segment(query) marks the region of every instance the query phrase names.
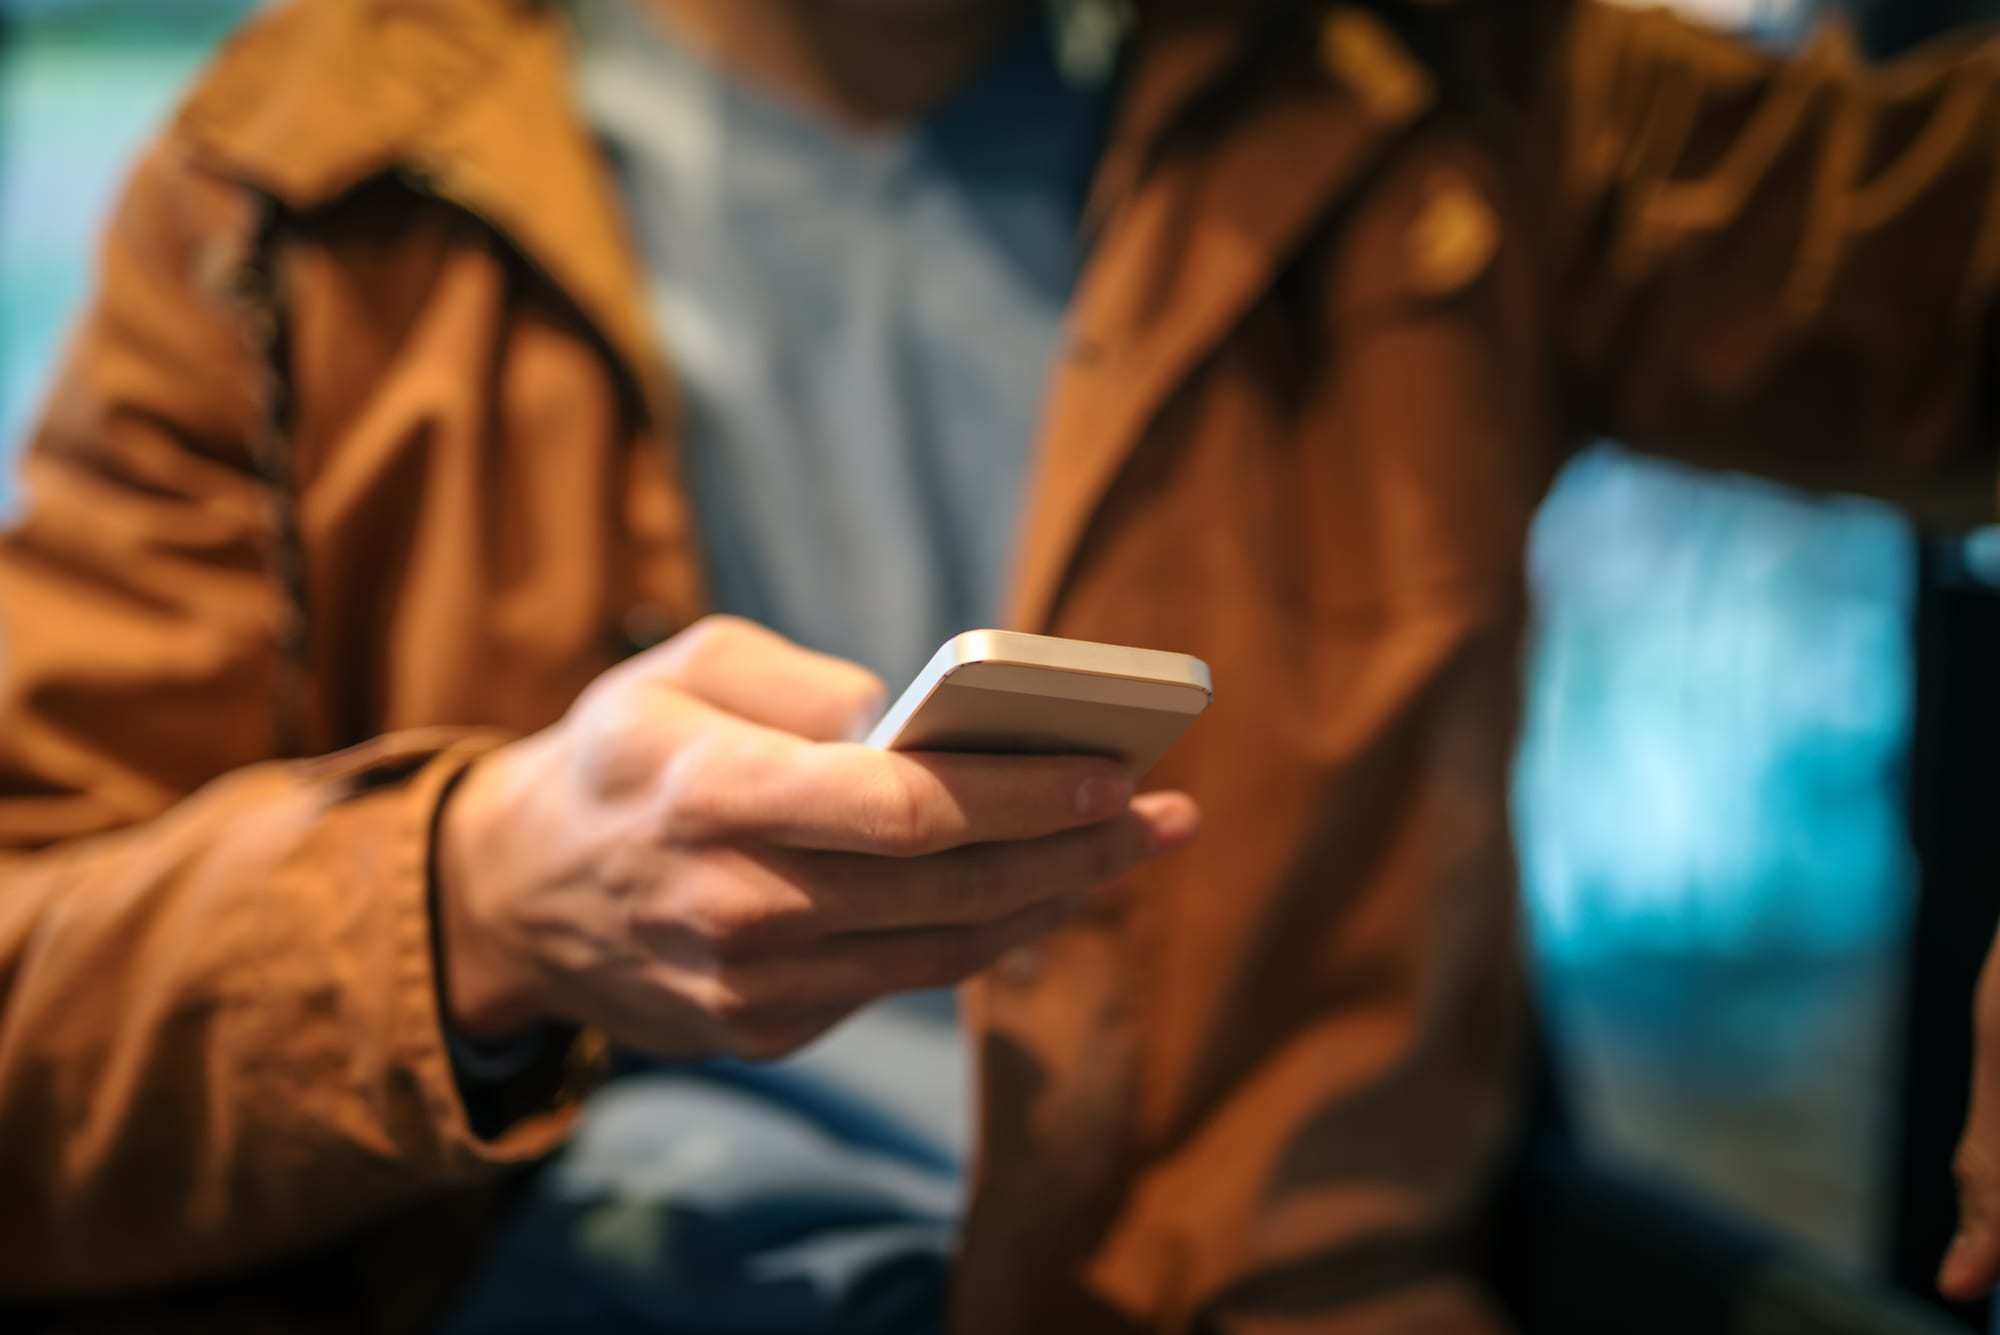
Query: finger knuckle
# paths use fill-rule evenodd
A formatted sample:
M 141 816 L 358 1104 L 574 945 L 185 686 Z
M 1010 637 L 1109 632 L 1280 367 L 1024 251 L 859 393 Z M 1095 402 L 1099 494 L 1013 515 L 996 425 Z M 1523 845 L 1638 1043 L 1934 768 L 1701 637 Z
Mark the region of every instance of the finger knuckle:
M 867 828 L 863 832 L 870 843 L 888 855 L 905 857 L 920 856 L 936 850 L 938 837 L 931 825 L 928 806 L 918 788 L 899 773 L 891 771 L 878 783 L 865 808 Z
M 692 987 L 694 1002 L 713 1022 L 728 1032 L 736 1032 L 754 1022 L 758 1007 L 755 997 L 737 974 L 725 968 L 701 978 Z
M 693 739 L 678 750 L 666 767 L 663 779 L 666 830 L 672 838 L 696 844 L 725 836 L 731 827 L 732 799 L 742 761 L 737 744 L 732 739 L 711 735 Z
M 697 738 L 679 749 L 668 764 L 662 776 L 661 791 L 666 825 L 670 834 L 692 839 L 706 834 L 716 815 L 716 766 L 712 745 Z
M 632 896 L 625 909 L 625 926 L 636 938 L 655 950 L 663 949 L 662 942 L 673 947 L 679 954 L 699 959 L 707 940 L 696 919 L 691 919 L 686 905 L 690 896 L 653 889 L 640 891 Z M 683 948 L 689 945 L 696 947 L 692 952 Z M 690 897 L 698 900 L 699 894 Z
M 703 617 L 675 636 L 672 642 L 674 663 L 685 668 L 695 668 L 727 658 L 755 634 L 753 625 L 745 619 L 731 614 L 715 613 Z
M 767 902 L 761 895 L 746 889 L 726 876 L 718 876 L 705 892 L 693 897 L 685 911 L 687 928 L 702 942 L 710 959 L 722 962 L 741 962 L 758 956 L 776 934 L 785 915 L 781 907 Z

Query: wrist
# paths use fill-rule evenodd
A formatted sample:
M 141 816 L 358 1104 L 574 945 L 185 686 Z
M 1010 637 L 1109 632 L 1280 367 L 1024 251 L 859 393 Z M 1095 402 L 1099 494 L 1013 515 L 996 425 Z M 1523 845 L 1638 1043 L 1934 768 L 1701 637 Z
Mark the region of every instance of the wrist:
M 446 1024 L 455 1035 L 475 1043 L 503 1042 L 533 1031 L 547 1019 L 532 986 L 532 973 L 514 958 L 495 919 L 494 903 L 502 871 L 495 866 L 493 832 L 504 827 L 511 745 L 474 761 L 444 790 L 434 825 L 430 879 L 440 1002 Z

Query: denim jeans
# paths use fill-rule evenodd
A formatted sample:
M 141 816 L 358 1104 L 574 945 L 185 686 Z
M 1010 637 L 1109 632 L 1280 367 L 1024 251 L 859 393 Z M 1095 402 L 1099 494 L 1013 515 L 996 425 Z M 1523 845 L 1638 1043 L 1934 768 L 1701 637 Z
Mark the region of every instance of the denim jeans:
M 616 1079 L 590 1101 L 574 1142 L 539 1173 L 445 1331 L 447 1335 L 511 1335 L 516 1332 L 698 1332 L 718 1334 L 930 1335 L 940 1329 L 960 1199 L 957 1156 L 916 1130 L 782 1068 L 708 1063 L 687 1068 L 638 1068 Z

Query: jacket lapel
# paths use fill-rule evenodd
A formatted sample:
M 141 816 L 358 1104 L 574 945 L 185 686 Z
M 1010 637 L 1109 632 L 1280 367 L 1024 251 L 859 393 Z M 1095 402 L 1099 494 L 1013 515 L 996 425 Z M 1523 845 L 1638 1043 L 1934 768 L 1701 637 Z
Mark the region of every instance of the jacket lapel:
M 487 87 L 421 129 L 411 148 L 412 163 L 436 194 L 488 220 L 573 300 L 637 379 L 653 421 L 664 429 L 672 420 L 670 387 L 662 352 L 644 302 L 648 287 L 614 176 L 576 108 L 568 82 L 569 61 L 562 24 L 550 21 L 536 25 Z
M 1434 102 L 1429 80 L 1382 26 L 1357 7 L 1332 10 L 1318 28 L 1321 86 L 1273 96 L 1219 143 L 1140 167 L 1151 135 L 1121 130 L 1104 162 L 1091 210 L 1102 230 L 1071 312 L 1069 342 L 1052 377 L 1044 425 L 1031 474 L 1008 616 L 1011 625 L 1044 630 L 1052 619 L 1091 515 L 1171 395 L 1259 301 L 1285 264 L 1401 130 L 1417 121 Z M 1194 30 L 1166 36 L 1135 73 L 1127 114 L 1162 122 L 1228 65 L 1235 49 L 1215 31 Z
M 1170 395 L 1259 300 L 1284 264 L 1396 133 L 1431 106 L 1430 83 L 1378 22 L 1357 6 L 1335 6 L 1318 26 L 1320 83 L 1268 96 L 1220 141 L 1179 153 L 1152 152 L 1163 129 L 1236 64 L 1255 25 L 1207 6 L 1188 6 L 1203 19 L 1160 23 L 1142 43 L 1090 204 L 1091 226 L 1102 229 L 1069 318 L 1069 343 L 1054 373 L 1019 538 L 1009 622 L 1033 628 L 1048 623 L 1093 510 Z M 656 423 L 671 422 L 671 387 L 643 306 L 644 276 L 623 221 L 614 182 L 569 96 L 565 25 L 554 6 L 529 0 L 330 0 L 292 5 L 255 21 L 225 52 L 180 120 L 194 151 L 213 167 L 297 210 L 314 207 L 377 173 L 393 170 L 488 221 L 575 301 L 636 380 Z
M 297 4 L 253 21 L 223 54 L 180 120 L 197 154 L 213 168 L 297 210 L 312 209 L 376 174 L 390 171 L 488 222 L 573 301 L 634 377 L 656 424 L 669 421 L 670 387 L 643 304 L 644 280 L 611 174 L 576 110 L 568 84 L 567 27 L 556 6 L 527 0 L 354 0 Z

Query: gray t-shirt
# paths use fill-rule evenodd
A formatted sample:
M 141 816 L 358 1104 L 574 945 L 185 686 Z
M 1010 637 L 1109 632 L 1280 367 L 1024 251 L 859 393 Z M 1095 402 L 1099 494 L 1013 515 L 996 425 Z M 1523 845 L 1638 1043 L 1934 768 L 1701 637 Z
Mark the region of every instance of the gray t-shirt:
M 715 606 L 760 621 L 811 647 L 862 662 L 898 691 L 948 635 L 995 620 L 1029 451 L 1066 304 L 1081 260 L 1077 223 L 1108 107 L 1105 88 L 1064 78 L 1047 25 L 1032 22 L 969 89 L 920 123 L 865 138 L 829 124 L 745 84 L 684 47 L 629 0 L 573 0 L 579 101 L 616 167 L 685 419 L 679 425 Z M 967 1135 L 966 1078 L 948 998 L 907 998 L 859 1016 L 773 1073 L 861 1101 L 956 1155 Z
M 1076 223 L 1100 129 L 1102 92 L 1064 81 L 1039 23 L 966 92 L 920 124 L 864 138 L 776 100 L 688 52 L 627 0 L 583 0 L 577 7 L 581 102 L 617 166 L 650 284 L 651 304 L 682 394 L 687 471 L 717 607 L 757 619 L 814 648 L 862 661 L 899 688 L 950 633 L 994 619 L 1049 362 L 1080 259 Z

